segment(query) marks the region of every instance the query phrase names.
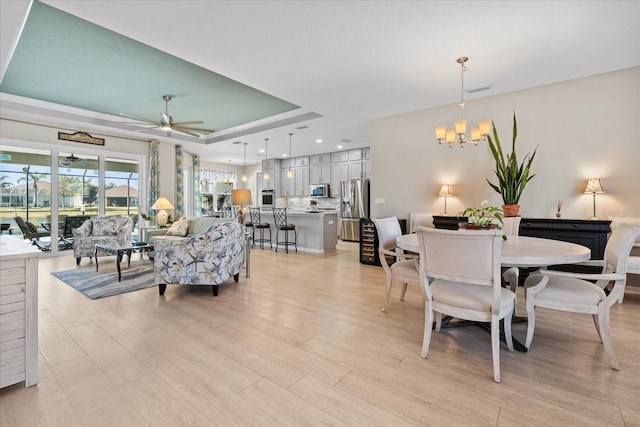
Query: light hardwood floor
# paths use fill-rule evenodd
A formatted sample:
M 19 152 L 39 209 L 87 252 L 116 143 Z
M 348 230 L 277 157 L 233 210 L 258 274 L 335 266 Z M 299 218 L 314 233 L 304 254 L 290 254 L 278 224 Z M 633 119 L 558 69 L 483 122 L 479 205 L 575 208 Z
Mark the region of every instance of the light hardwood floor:
M 501 351 L 502 384 L 492 382 L 490 335 L 476 327 L 449 329 L 433 335 L 428 360 L 420 359 L 424 307 L 418 287 L 410 287 L 405 302 L 399 301 L 400 285 L 395 285 L 387 312 L 381 313 L 384 291 L 384 274 L 381 268 L 358 264 L 357 244 L 340 242 L 336 254 L 320 255 L 252 250 L 252 277 L 222 287 L 218 298 L 211 297 L 211 290 L 170 285 L 162 298 L 155 288 L 92 301 L 49 274 L 76 267 L 72 255 L 41 259 L 39 294 L 39 385 L 25 389 L 22 383 L 0 390 L 0 426 L 122 426 L 349 425 L 353 426 L 452 425 L 511 426 L 515 425 L 640 426 L 640 295 L 628 293 L 622 305 L 613 306 L 611 317 L 613 339 L 621 371 L 611 369 L 590 317 L 539 309 L 533 346 L 529 353 L 509 353 L 503 344 Z M 514 336 L 524 341 L 526 324 L 515 324 Z

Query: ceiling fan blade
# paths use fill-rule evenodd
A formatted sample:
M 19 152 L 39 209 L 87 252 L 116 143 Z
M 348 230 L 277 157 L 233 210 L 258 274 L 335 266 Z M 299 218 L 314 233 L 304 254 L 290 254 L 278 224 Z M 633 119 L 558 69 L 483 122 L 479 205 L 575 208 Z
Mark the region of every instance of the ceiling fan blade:
M 172 125 L 177 126 L 181 126 L 193 124 L 202 124 L 205 122 L 201 121 L 191 121 L 187 122 L 184 122 L 172 123 Z
M 211 133 L 215 132 L 215 130 L 209 129 L 198 128 L 186 126 L 181 126 L 173 125 L 175 126 L 171 126 L 175 129 L 184 129 L 197 132 L 204 133 Z
M 183 128 L 175 127 L 173 127 L 172 130 L 184 133 L 191 136 L 200 138 L 201 135 L 190 131 Z
M 146 123 L 155 124 L 155 122 L 142 118 L 130 115 L 123 113 L 118 113 L 122 116 L 136 120 Z

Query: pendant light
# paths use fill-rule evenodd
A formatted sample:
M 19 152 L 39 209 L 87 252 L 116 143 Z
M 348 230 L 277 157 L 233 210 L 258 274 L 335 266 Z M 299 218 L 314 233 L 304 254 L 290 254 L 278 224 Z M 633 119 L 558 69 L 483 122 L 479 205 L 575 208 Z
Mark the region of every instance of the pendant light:
M 292 178 L 293 176 L 293 172 L 291 168 L 291 140 L 293 133 L 289 133 L 290 138 L 289 145 L 289 170 L 288 168 L 287 176 L 288 178 Z
M 246 173 L 246 158 L 247 142 L 244 142 L 244 148 L 243 167 L 243 174 L 241 178 L 242 183 L 243 182 L 247 182 L 248 179 Z
M 268 138 L 265 138 L 265 161 L 269 160 L 268 159 L 268 152 L 267 148 L 268 142 Z M 269 175 L 267 171 L 263 170 L 263 180 L 268 181 L 269 179 Z M 264 166 L 264 163 L 263 164 Z

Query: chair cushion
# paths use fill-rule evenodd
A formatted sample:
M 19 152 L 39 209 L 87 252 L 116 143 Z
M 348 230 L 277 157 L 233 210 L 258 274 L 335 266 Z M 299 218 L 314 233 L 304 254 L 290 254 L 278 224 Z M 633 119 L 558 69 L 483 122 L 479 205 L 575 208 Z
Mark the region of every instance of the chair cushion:
M 420 279 L 419 277 L 415 262 L 412 260 L 405 260 L 403 261 L 398 261 L 391 265 L 390 268 L 393 276 L 411 277 L 416 278 L 411 282 L 418 283 Z
M 430 286 L 433 296 L 433 300 L 439 303 L 453 306 L 477 311 L 490 312 L 491 308 L 493 293 L 493 288 L 489 286 L 476 285 L 451 281 L 442 279 L 436 279 Z M 515 301 L 515 294 L 507 288 L 501 288 L 501 303 L 500 312 L 508 311 Z
M 178 221 L 173 223 L 170 228 L 166 231 L 165 235 L 170 236 L 181 236 L 183 237 L 187 235 L 188 230 L 191 220 L 188 218 L 183 218 Z
M 601 288 L 590 282 L 583 280 L 565 277 L 550 276 L 547 286 L 539 293 L 535 295 L 535 304 L 546 307 L 553 308 L 558 307 L 565 310 L 570 311 L 584 307 L 596 307 L 600 301 L 604 300 L 606 296 L 605 292 Z M 525 282 L 525 290 L 539 283 L 539 275 L 536 274 L 529 277 Z
M 295 225 L 291 224 L 287 224 L 283 225 L 277 227 L 281 230 L 293 230 L 295 229 Z

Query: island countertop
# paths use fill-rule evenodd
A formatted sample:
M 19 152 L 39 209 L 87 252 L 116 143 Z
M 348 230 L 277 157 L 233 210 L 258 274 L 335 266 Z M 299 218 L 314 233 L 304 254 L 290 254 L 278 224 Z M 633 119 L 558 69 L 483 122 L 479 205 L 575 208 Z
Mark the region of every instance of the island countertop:
M 328 211 L 312 212 L 289 210 L 288 208 L 287 212 L 288 222 L 296 226 L 297 238 L 297 246 L 299 251 L 319 253 L 331 252 L 336 250 L 338 230 L 337 228 L 338 224 L 337 211 Z M 261 210 L 261 220 L 270 224 L 272 232 L 272 242 L 275 247 L 277 229 L 275 223 L 272 209 Z M 284 232 L 281 232 L 281 240 L 284 240 Z M 294 248 L 290 246 L 289 252 Z

